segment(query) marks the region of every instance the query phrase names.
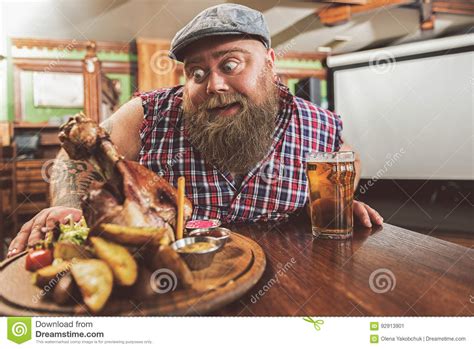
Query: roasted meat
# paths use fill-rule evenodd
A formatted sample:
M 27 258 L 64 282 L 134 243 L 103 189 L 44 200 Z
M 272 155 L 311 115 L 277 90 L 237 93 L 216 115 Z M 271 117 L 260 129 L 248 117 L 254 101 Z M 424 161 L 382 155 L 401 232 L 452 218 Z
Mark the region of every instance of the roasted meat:
M 148 256 L 148 264 L 146 268 L 151 270 L 165 268 L 175 273 L 183 287 L 192 287 L 193 275 L 178 253 L 168 246 L 174 239 L 177 215 L 177 190 L 161 177 L 136 162 L 126 160 L 118 153 L 107 132 L 97 124 L 82 114 L 77 114 L 61 127 L 59 138 L 70 159 L 88 161 L 101 175 L 106 180 L 97 183 L 82 199 L 82 211 L 90 231 L 89 237 L 86 242 L 98 259 L 77 259 L 71 268 L 72 279 L 77 285 L 89 310 L 97 314 L 104 307 L 112 291 L 113 285 L 128 286 L 135 285 L 140 270 L 136 259 L 142 260 L 141 252 Z M 184 220 L 188 219 L 192 212 L 191 202 L 185 198 L 184 211 Z M 62 246 L 66 257 L 75 252 Z M 66 300 L 59 296 L 61 302 Z M 65 282 L 65 287 L 71 286 Z
M 130 227 L 152 227 L 156 228 L 165 227 L 170 240 L 174 240 L 173 229 L 176 225 L 177 209 L 177 190 L 165 180 L 147 168 L 135 162 L 126 160 L 118 153 L 107 132 L 96 123 L 82 114 L 77 114 L 61 127 L 59 138 L 63 147 L 71 159 L 88 161 L 105 179 L 105 183 L 99 183 L 83 198 L 82 209 L 87 223 L 93 232 L 99 229 L 100 224 L 109 223 Z M 184 213 L 185 220 L 191 216 L 192 206 L 189 200 L 185 198 Z

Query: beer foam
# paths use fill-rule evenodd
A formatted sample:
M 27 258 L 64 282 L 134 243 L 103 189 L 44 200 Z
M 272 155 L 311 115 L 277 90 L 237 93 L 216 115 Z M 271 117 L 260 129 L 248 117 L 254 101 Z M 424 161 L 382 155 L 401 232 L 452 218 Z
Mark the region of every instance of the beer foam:
M 320 162 L 333 163 L 346 162 L 350 162 L 355 160 L 355 156 L 354 152 L 350 151 L 345 151 L 343 152 L 311 152 L 307 154 L 306 158 L 306 162 Z

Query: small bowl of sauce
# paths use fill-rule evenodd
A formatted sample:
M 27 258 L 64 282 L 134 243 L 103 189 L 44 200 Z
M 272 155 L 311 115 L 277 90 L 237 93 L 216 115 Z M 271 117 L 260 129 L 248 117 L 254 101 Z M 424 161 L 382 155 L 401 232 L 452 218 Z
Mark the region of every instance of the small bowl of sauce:
M 231 235 L 231 231 L 229 229 L 221 227 L 218 227 L 214 228 L 210 228 L 196 229 L 189 233 L 188 236 L 193 237 L 201 236 L 208 237 L 212 237 L 223 242 L 223 246 L 229 240 Z
M 178 240 L 171 244 L 171 248 L 173 248 L 187 264 L 191 270 L 200 270 L 208 267 L 211 265 L 215 255 L 223 246 L 223 242 L 213 237 L 199 236 L 188 237 Z

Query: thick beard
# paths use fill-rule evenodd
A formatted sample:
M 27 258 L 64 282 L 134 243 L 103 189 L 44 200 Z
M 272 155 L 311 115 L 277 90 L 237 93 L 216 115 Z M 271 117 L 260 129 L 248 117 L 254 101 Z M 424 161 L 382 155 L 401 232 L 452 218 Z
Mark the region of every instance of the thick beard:
M 239 93 L 224 94 L 214 95 L 197 107 L 193 106 L 191 101 L 185 90 L 183 98 L 184 122 L 189 131 L 189 140 L 200 152 L 207 161 L 215 166 L 220 170 L 227 170 L 233 173 L 244 174 L 251 170 L 257 163 L 263 159 L 268 152 L 272 144 L 276 118 L 279 102 L 277 88 L 273 81 L 273 76 L 269 73 L 263 75 L 259 83 L 258 93 L 266 94 L 262 103 L 256 104 L 247 97 Z M 222 116 L 209 114 L 208 109 L 235 103 L 239 103 L 241 107 L 240 112 L 233 116 Z

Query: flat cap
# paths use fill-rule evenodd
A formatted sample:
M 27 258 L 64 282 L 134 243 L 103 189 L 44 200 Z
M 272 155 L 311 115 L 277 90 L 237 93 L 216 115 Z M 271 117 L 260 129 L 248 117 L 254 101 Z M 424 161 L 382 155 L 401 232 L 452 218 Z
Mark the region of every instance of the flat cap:
M 200 13 L 175 35 L 172 41 L 169 57 L 182 62 L 184 59 L 182 52 L 188 45 L 202 38 L 219 35 L 244 35 L 255 36 L 262 41 L 266 48 L 270 48 L 271 44 L 269 31 L 262 13 L 258 11 L 239 4 L 226 3 L 208 8 Z

